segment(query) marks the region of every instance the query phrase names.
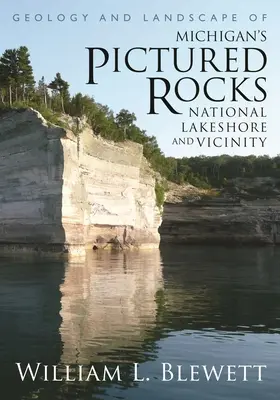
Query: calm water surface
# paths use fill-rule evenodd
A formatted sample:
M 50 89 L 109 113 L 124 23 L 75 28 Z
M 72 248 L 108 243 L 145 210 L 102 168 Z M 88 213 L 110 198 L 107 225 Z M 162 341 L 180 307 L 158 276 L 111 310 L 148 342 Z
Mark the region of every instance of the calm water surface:
M 280 384 L 280 249 L 266 248 L 229 249 L 216 247 L 166 247 L 160 250 L 128 253 L 93 252 L 84 264 L 71 264 L 60 262 L 0 259 L 0 378 L 1 398 L 6 400 L 29 399 L 51 400 L 128 399 L 185 399 L 222 399 L 279 399 Z M 65 365 L 71 365 L 71 378 L 77 377 L 76 365 L 84 365 L 85 374 L 92 364 L 101 379 L 105 364 L 111 371 L 119 364 L 122 381 L 97 382 L 94 378 L 88 382 L 43 382 L 43 370 L 39 370 L 34 383 L 30 378 L 21 382 L 15 362 L 36 364 L 58 365 L 58 378 L 65 377 Z M 257 371 L 248 371 L 248 382 L 242 382 L 243 374 L 240 370 L 236 374 L 237 382 L 227 382 L 223 372 L 218 383 L 214 378 L 209 383 L 201 372 L 199 382 L 177 382 L 176 365 L 182 365 L 182 378 L 190 377 L 189 364 L 213 366 L 249 364 L 268 365 L 262 374 L 263 382 L 257 382 Z M 162 382 L 162 366 L 163 362 L 172 364 L 174 379 L 168 382 Z M 139 363 L 139 377 L 148 377 L 150 381 L 134 382 L 133 363 Z

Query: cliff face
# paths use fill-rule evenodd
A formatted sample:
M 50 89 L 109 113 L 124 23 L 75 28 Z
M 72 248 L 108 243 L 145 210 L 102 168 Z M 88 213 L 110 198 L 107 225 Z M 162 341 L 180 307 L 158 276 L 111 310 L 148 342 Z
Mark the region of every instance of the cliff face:
M 0 241 L 2 249 L 9 248 L 37 251 L 44 249 L 59 252 L 82 253 L 86 247 L 106 247 L 110 241 L 114 245 L 122 247 L 157 247 L 159 243 L 158 227 L 160 223 L 160 215 L 156 205 L 155 192 L 155 180 L 142 151 L 142 146 L 131 142 L 116 144 L 96 137 L 86 125 L 82 127 L 82 132 L 75 136 L 72 131 L 48 124 L 38 112 L 30 109 L 21 111 L 12 111 L 0 116 Z
M 223 198 L 211 199 L 191 202 L 171 203 L 166 203 L 164 207 L 163 222 L 159 230 L 161 237 L 163 243 L 194 244 L 280 244 L 280 202 L 276 199 L 260 199 L 253 201 L 240 201 Z

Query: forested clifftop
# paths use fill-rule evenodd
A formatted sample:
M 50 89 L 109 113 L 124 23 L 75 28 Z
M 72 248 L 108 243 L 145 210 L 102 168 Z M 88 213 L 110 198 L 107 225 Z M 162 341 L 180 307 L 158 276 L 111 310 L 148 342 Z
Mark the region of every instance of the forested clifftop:
M 160 218 L 158 212 L 164 201 L 164 188 L 167 180 L 177 184 L 175 197 L 169 192 L 166 199 L 176 198 L 177 205 L 165 204 L 161 232 L 163 240 L 186 243 L 199 242 L 276 243 L 280 242 L 280 232 L 278 198 L 280 175 L 280 156 L 235 156 L 223 155 L 212 157 L 202 156 L 178 159 L 164 156 L 154 136 L 137 126 L 136 114 L 124 109 L 116 113 L 89 96 L 79 93 L 70 95 L 69 84 L 58 71 L 50 82 L 46 82 L 43 76 L 36 84 L 28 48 L 7 49 L 0 59 L 0 77 L 1 153 L 4 161 L 1 165 L 2 173 L 0 204 L 2 215 L 6 215 L 1 226 L 3 241 L 18 243 L 29 234 L 36 242 L 61 245 L 67 243 L 83 248 L 85 240 L 97 247 L 114 239 L 119 243 L 135 244 L 144 245 L 159 245 L 158 229 Z M 204 205 L 198 204 L 196 208 L 183 204 L 191 190 L 193 199 L 215 195 L 222 200 Z M 271 212 L 271 202 L 237 205 L 240 198 L 250 201 L 265 199 L 271 194 L 276 197 L 275 210 Z M 28 231 L 24 223 L 32 224 L 35 218 L 36 222 Z M 224 196 L 229 197 L 230 205 L 222 201 Z M 32 107 L 40 112 L 30 111 L 26 112 L 26 107 Z M 61 226 L 55 226 L 57 220 L 63 221 Z M 44 224 L 44 231 L 40 231 L 40 224 Z M 36 212 L 32 213 L 36 199 Z M 26 119 L 22 121 L 22 115 L 28 115 Z M 100 143 L 106 143 L 100 151 Z M 28 114 L 19 114 L 22 109 Z M 97 167 L 92 171 L 91 163 Z M 18 221 L 14 226 L 12 219 Z M 31 243 L 30 238 L 24 243 Z M 88 133 L 84 133 L 84 125 Z M 28 212 L 23 216 L 23 210 Z M 95 216 L 92 220 L 89 215 Z
M 53 71 L 54 78 L 48 82 L 43 76 L 36 83 L 28 47 L 22 46 L 16 49 L 6 49 L 0 58 L 0 108 L 23 107 L 29 106 L 35 108 L 49 121 L 55 124 L 61 125 L 61 113 L 80 118 L 85 117 L 95 135 L 117 142 L 128 140 L 141 144 L 143 148 L 143 153 L 155 171 L 159 172 L 164 179 L 181 184 L 188 183 L 206 189 L 212 187 L 220 188 L 225 186 L 230 179 L 239 178 L 270 177 L 280 178 L 280 155 L 271 158 L 266 155 L 260 156 L 236 156 L 222 155 L 211 157 L 204 156 L 176 158 L 172 157 L 166 157 L 162 152 L 157 142 L 155 135 L 149 134 L 143 129 L 137 126 L 136 114 L 124 109 L 117 112 L 102 104 L 86 94 L 78 93 L 71 96 L 69 83 L 59 72 Z M 174 132 L 170 132 L 170 138 L 174 137 Z

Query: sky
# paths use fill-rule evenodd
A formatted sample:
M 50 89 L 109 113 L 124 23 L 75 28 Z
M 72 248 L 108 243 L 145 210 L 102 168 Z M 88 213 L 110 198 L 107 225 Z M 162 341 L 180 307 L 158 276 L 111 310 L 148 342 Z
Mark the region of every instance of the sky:
M 236 2 L 231 0 L 199 0 L 193 2 L 182 0 L 143 0 L 137 3 L 127 0 L 104 0 L 100 2 L 93 0 L 12 0 L 3 2 L 0 17 L 0 55 L 6 48 L 14 48 L 24 45 L 29 48 L 36 80 L 44 76 L 47 82 L 51 81 L 56 73 L 60 72 L 63 78 L 69 82 L 71 94 L 79 92 L 93 96 L 97 102 L 108 105 L 115 113 L 124 108 L 136 114 L 138 127 L 146 130 L 149 135 L 155 135 L 163 152 L 168 156 L 188 157 L 202 154 L 206 155 L 229 154 L 235 155 L 262 154 L 276 155 L 280 153 L 279 123 L 278 125 L 280 84 L 279 73 L 280 69 L 279 42 L 280 3 L 276 0 L 249 0 Z M 157 73 L 155 52 L 150 52 L 145 55 L 142 51 L 135 52 L 130 61 L 139 68 L 147 67 L 146 73 L 133 73 L 124 66 L 124 55 L 131 47 L 179 47 L 181 60 L 189 61 L 189 48 L 194 47 L 194 67 L 187 73 L 180 73 L 174 69 L 171 52 L 163 54 L 163 73 Z M 177 31 L 182 33 L 201 30 L 215 32 L 234 30 L 235 37 L 239 31 L 245 32 L 266 31 L 267 40 L 254 42 L 176 42 Z M 262 106 L 266 117 L 251 118 L 189 117 L 189 108 L 198 108 L 200 115 L 205 108 L 213 107 L 224 108 L 230 107 L 251 109 L 255 107 L 259 114 Z M 171 86 L 168 100 L 181 114 L 173 115 L 161 101 L 155 101 L 157 115 L 149 115 L 150 82 L 148 77 L 169 79 Z M 210 47 L 216 51 L 215 64 L 222 70 L 225 66 L 225 47 L 238 48 L 230 54 L 238 56 L 238 63 L 232 62 L 233 69 L 238 64 L 239 72 L 218 72 L 208 66 L 208 72 L 201 73 L 201 47 Z M 204 128 L 209 130 L 209 122 L 237 123 L 246 122 L 257 122 L 257 128 L 261 129 L 261 122 L 267 122 L 267 132 L 221 132 L 200 132 L 200 122 L 207 123 Z M 240 83 L 245 76 L 251 78 L 242 87 L 249 97 L 261 97 L 261 92 L 254 87 L 254 80 L 259 77 L 266 77 L 266 82 L 262 82 L 268 96 L 264 102 L 247 102 L 239 96 L 236 103 L 230 101 L 232 82 L 234 76 Z M 109 62 L 103 67 L 94 71 L 98 85 L 87 85 L 89 72 L 87 47 L 102 47 L 109 51 Z M 262 72 L 254 73 L 244 73 L 244 47 L 259 47 L 267 54 L 267 65 Z M 199 84 L 200 92 L 197 98 L 190 102 L 180 101 L 173 92 L 177 81 L 185 77 L 195 79 Z M 224 102 L 212 102 L 206 99 L 203 93 L 203 84 L 211 77 L 224 77 L 226 82 L 217 81 L 209 86 L 214 97 L 226 97 Z M 256 139 L 254 148 L 249 138 L 246 147 L 225 147 L 224 138 L 240 137 L 243 144 L 243 137 L 266 138 L 262 148 L 260 139 Z M 191 80 L 181 82 L 179 89 L 182 96 L 191 96 L 194 87 Z M 261 64 L 261 55 L 251 51 L 250 60 L 251 69 Z M 114 54 L 112 50 L 119 47 L 119 73 L 114 72 Z M 186 138 L 194 140 L 192 145 L 177 145 L 173 138 Z M 156 81 L 156 93 L 160 94 L 164 89 L 163 82 Z M 185 131 L 193 123 L 198 132 L 182 132 L 183 122 Z M 172 15 L 172 22 L 164 22 L 164 14 Z M 223 137 L 215 142 L 223 147 L 213 147 L 214 137 Z M 119 21 L 110 21 L 111 14 L 118 15 Z M 178 14 L 184 15 L 184 20 L 180 22 L 176 21 Z M 96 56 L 96 63 L 102 62 L 101 53 Z M 76 22 L 69 21 L 72 14 L 78 18 Z M 195 21 L 189 21 L 189 14 L 193 14 Z M 122 21 L 125 13 L 130 21 Z M 197 138 L 201 141 L 206 138 L 200 148 Z M 61 22 L 57 20 L 58 16 L 65 21 Z M 87 15 L 85 22 L 83 15 Z

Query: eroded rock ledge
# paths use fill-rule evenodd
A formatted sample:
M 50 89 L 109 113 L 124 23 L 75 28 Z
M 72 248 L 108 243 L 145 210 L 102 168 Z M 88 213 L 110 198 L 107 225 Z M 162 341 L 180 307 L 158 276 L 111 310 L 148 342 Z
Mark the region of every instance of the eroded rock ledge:
M 120 248 L 158 247 L 159 241 L 158 227 L 161 221 L 160 214 L 156 204 L 154 175 L 143 155 L 142 146 L 133 142 L 114 143 L 95 136 L 90 128 L 84 123 L 80 133 L 75 135 L 71 130 L 60 128 L 50 124 L 34 109 L 9 111 L 0 117 L 0 250 L 10 252 L 45 253 L 45 252 L 74 255 L 83 255 L 86 248 L 102 248 L 114 246 Z
M 185 187 L 184 198 L 180 198 L 173 195 L 172 190 L 168 195 L 167 201 L 164 206 L 163 222 L 159 230 L 161 237 L 162 243 L 185 244 L 196 244 L 253 245 L 280 244 L 280 181 L 270 178 L 256 178 L 254 179 L 240 179 L 234 183 L 234 191 L 230 194 L 228 189 L 220 196 L 206 198 L 203 192 L 199 193 L 197 189 Z M 177 187 L 177 192 L 181 191 Z

